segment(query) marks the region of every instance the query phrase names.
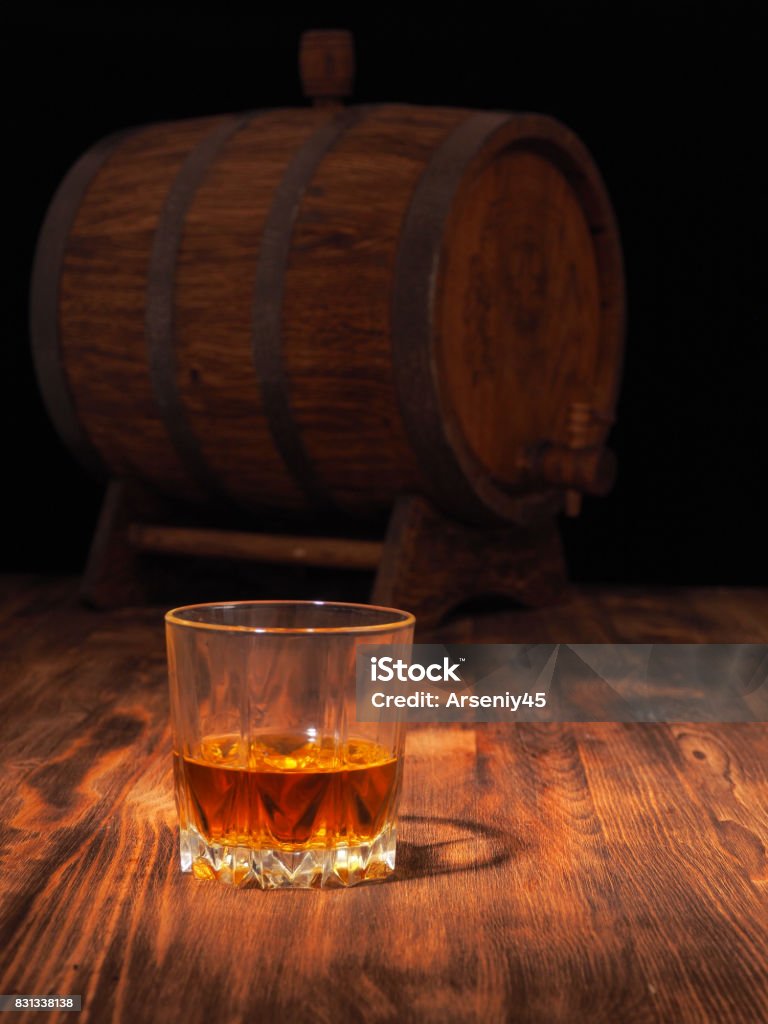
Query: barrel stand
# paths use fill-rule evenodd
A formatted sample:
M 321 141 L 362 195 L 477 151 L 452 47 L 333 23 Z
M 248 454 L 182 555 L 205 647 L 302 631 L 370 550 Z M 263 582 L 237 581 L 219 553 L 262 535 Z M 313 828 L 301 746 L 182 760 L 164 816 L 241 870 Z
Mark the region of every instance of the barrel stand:
M 108 487 L 82 581 L 81 596 L 84 602 L 99 609 L 153 601 L 152 566 L 162 555 L 227 559 L 268 564 L 300 564 L 316 567 L 375 571 L 371 602 L 413 611 L 420 625 L 433 625 L 453 608 L 469 600 L 492 595 L 510 598 L 526 606 L 541 606 L 563 600 L 567 589 L 567 576 L 555 517 L 541 519 L 529 527 L 510 526 L 476 527 L 450 520 L 420 496 L 404 495 L 395 503 L 384 540 L 257 533 L 164 524 L 169 514 L 169 504 L 136 482 L 112 481 Z

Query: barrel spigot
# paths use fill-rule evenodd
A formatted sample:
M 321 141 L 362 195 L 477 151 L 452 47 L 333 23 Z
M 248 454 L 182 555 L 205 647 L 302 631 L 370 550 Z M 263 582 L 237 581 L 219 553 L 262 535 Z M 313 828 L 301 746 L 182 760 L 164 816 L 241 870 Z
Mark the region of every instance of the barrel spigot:
M 566 443 L 545 441 L 527 452 L 522 463 L 529 478 L 548 483 L 565 491 L 565 509 L 568 516 L 578 516 L 583 494 L 603 495 L 609 492 L 615 480 L 616 464 L 614 453 L 603 446 L 604 437 L 613 417 L 597 411 L 587 402 L 575 402 L 570 405 L 566 423 Z

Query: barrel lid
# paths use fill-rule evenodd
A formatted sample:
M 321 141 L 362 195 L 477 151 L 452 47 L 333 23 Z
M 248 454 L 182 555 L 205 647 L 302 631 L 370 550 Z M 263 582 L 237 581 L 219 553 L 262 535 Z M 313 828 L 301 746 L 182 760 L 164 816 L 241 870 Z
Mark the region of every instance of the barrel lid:
M 511 114 L 486 140 L 466 168 L 454 196 L 444 230 L 435 303 L 435 362 L 442 407 L 456 454 L 478 479 L 487 475 L 500 490 L 518 494 L 538 490 L 554 481 L 551 468 L 546 480 L 538 454 L 545 447 L 596 451 L 604 444 L 614 413 L 623 349 L 623 274 L 618 235 L 606 191 L 588 152 L 571 131 L 549 117 Z

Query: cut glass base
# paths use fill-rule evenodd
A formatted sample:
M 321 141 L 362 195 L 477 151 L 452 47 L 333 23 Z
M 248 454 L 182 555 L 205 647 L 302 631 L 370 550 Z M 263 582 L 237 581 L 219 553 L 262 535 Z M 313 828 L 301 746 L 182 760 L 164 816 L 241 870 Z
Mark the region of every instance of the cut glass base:
M 391 825 L 369 843 L 358 845 L 290 851 L 275 849 L 252 849 L 246 846 L 228 846 L 209 843 L 192 827 L 180 830 L 181 870 L 202 879 L 214 879 L 229 885 L 257 887 L 263 889 L 288 888 L 333 888 L 346 887 L 368 881 L 383 880 L 395 870 L 396 827 Z

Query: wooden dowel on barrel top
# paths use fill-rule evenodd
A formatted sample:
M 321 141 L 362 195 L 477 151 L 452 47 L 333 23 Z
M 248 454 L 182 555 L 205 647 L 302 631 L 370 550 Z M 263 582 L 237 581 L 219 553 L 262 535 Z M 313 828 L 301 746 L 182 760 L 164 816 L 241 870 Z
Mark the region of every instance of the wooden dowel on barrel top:
M 186 528 L 147 524 L 131 524 L 128 534 L 129 543 L 137 550 L 148 553 L 236 559 L 274 564 L 298 563 L 318 567 L 369 570 L 377 568 L 383 551 L 382 542 L 343 538 L 313 537 L 252 533 L 212 529 Z
M 340 107 L 345 99 L 351 95 L 355 71 L 354 41 L 351 33 L 346 30 L 313 30 L 303 33 L 300 43 L 299 58 L 299 67 L 304 95 L 311 99 L 314 107 Z

